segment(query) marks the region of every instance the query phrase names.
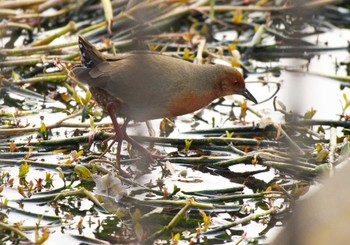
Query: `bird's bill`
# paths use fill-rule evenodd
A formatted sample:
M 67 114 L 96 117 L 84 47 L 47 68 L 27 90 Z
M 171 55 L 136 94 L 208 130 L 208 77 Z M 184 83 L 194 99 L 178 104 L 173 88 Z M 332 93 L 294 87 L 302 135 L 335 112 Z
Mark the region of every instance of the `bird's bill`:
M 245 88 L 241 93 L 238 93 L 243 96 L 247 99 L 255 103 L 256 104 L 258 103 L 254 96 Z

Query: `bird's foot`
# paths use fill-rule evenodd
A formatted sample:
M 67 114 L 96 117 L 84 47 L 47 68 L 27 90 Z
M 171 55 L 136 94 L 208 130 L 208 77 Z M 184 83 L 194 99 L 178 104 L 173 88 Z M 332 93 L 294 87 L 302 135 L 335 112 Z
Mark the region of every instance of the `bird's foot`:
M 98 157 L 101 158 L 109 151 L 110 151 L 110 150 L 114 144 L 115 143 L 117 142 L 118 144 L 118 150 L 120 146 L 121 148 L 122 140 L 123 142 L 123 137 L 117 134 L 115 134 L 110 137 L 109 137 L 103 141 L 102 140 L 102 145 L 107 144 L 107 142 L 112 140 L 112 141 L 108 146 L 106 150 Z
M 168 157 L 167 155 L 163 155 L 158 152 L 155 153 L 151 152 L 150 153 L 153 160 L 159 160 L 164 159 Z
M 107 152 L 109 151 L 116 141 L 116 139 L 113 139 L 113 142 L 109 145 L 108 145 L 107 149 L 98 157 L 100 158 L 104 157 Z M 107 144 L 105 143 L 104 142 L 104 141 L 103 140 L 102 144 Z
M 150 163 L 158 160 L 163 159 L 167 157 L 167 155 L 162 155 L 157 151 L 148 149 L 143 146 L 135 141 L 129 141 L 129 139 L 127 139 L 128 143 L 133 146 L 135 150 L 139 152 L 143 157 L 143 159 Z
M 168 156 L 157 154 L 158 153 L 153 153 L 146 149 L 147 153 L 146 152 L 142 152 L 142 153 L 147 161 L 152 162 L 166 158 Z
M 115 141 L 113 143 L 116 141 L 117 137 L 116 133 L 115 135 L 113 135 L 102 141 L 102 145 L 107 144 L 108 141 L 113 140 Z

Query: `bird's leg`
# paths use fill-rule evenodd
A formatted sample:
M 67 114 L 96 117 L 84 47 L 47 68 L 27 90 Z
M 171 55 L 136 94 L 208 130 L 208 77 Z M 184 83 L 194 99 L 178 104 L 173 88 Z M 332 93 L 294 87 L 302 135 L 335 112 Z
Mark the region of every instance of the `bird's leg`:
M 154 137 L 155 135 L 155 131 L 151 122 L 152 121 L 146 121 L 147 128 L 148 130 L 149 136 Z
M 141 154 L 145 156 L 148 160 L 153 161 L 155 157 L 154 157 L 152 153 L 140 144 L 133 139 L 128 136 L 127 134 L 124 134 L 124 139 L 130 144 L 134 147 L 140 152 L 141 152 Z
M 123 132 L 124 140 L 125 140 L 134 147 L 143 155 L 150 161 L 153 161 L 154 159 L 165 158 L 162 156 L 152 154 L 149 150 L 148 150 L 140 144 L 133 139 L 129 137 L 127 133 L 126 132 L 126 127 L 128 123 L 131 120 L 127 119 L 126 120 L 121 129 Z
M 114 142 L 112 144 L 115 142 L 115 135 L 111 136 L 106 139 L 102 141 L 102 144 L 107 144 L 108 141 L 113 140 Z
M 106 107 L 107 111 L 111 118 L 115 132 L 115 135 L 110 137 L 103 141 L 103 143 L 105 143 L 110 140 L 114 141 L 108 146 L 108 147 L 101 155 L 100 157 L 104 156 L 111 148 L 116 141 L 118 143 L 117 150 L 117 166 L 120 171 L 120 161 L 121 159 L 120 155 L 121 151 L 122 141 L 125 140 L 138 150 L 143 155 L 149 160 L 152 161 L 157 158 L 162 158 L 162 156 L 156 155 L 154 155 L 149 151 L 133 139 L 131 138 L 127 135 L 126 128 L 130 120 L 126 118 L 123 125 L 121 126 L 118 124 L 116 115 L 120 105 L 118 103 L 112 102 L 106 105 Z
M 113 140 L 113 141 L 107 148 L 99 157 L 100 158 L 102 158 L 111 148 L 116 141 L 115 137 L 116 139 L 116 136 L 114 135 L 108 138 L 102 142 L 103 145 L 107 143 L 109 140 Z
M 102 142 L 104 143 L 110 140 L 114 140 L 113 141 L 108 147 L 101 155 L 100 157 L 104 156 L 110 149 L 115 142 L 117 142 L 118 143 L 117 148 L 117 156 L 116 154 L 117 162 L 117 167 L 120 171 L 120 164 L 121 156 L 120 158 L 122 142 L 124 138 L 124 134 L 122 129 L 120 129 L 124 127 L 124 124 L 121 128 L 117 121 L 117 111 L 119 108 L 119 104 L 111 102 L 106 105 L 106 107 L 108 114 L 109 114 L 112 121 L 115 132 L 115 135 L 106 139 L 106 140 Z

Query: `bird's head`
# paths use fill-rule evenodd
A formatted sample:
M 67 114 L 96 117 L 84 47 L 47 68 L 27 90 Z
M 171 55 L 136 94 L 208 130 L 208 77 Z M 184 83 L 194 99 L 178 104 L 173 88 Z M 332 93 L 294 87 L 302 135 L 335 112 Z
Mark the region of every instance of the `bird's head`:
M 254 96 L 247 90 L 245 81 L 241 73 L 236 69 L 232 67 L 223 66 L 221 67 L 225 70 L 224 71 L 220 77 L 220 86 L 221 90 L 224 95 L 237 94 L 244 96 L 247 99 L 255 103 L 255 104 L 258 103 Z

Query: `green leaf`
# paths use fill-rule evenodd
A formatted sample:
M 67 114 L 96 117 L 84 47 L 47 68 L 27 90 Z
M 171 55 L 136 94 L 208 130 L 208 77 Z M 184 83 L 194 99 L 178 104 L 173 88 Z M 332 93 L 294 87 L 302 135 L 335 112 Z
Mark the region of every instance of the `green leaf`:
M 231 133 L 228 131 L 226 131 L 226 137 L 228 138 L 232 138 L 234 134 L 234 132 L 231 132 Z
M 304 119 L 312 119 L 315 114 L 316 114 L 316 110 L 312 108 L 304 114 Z
M 85 179 L 90 178 L 92 177 L 92 173 L 84 166 L 78 165 L 76 167 L 75 165 L 74 171 L 80 178 Z
M 95 129 L 94 121 L 94 117 L 90 115 L 89 114 L 90 120 L 90 127 L 91 129 Z
M 44 122 L 41 123 L 40 131 L 43 135 L 46 131 L 46 126 Z
M 317 133 L 321 133 L 325 134 L 325 129 L 321 126 L 319 126 L 317 130 Z
M 178 192 L 182 190 L 176 185 L 174 185 L 173 192 L 169 195 L 171 196 L 173 196 Z
M 88 89 L 85 94 L 85 98 L 83 99 L 82 97 L 82 101 L 84 105 L 86 105 L 90 102 L 92 95 L 90 91 Z
M 83 105 L 82 99 L 78 94 L 75 89 L 73 92 L 74 101 L 75 100 L 78 104 Z
M 190 51 L 188 48 L 185 48 L 184 51 L 183 59 L 186 60 L 190 60 L 194 58 L 195 56 L 193 53 L 191 56 Z
M 184 151 L 186 155 L 189 150 L 191 146 L 192 142 L 192 140 L 185 139 L 185 147 Z
M 22 164 L 21 164 L 19 168 L 19 177 L 22 178 L 26 176 L 26 175 L 29 171 L 30 165 L 26 162 Z
M 350 105 L 350 101 L 347 99 L 347 95 L 344 93 L 343 92 L 344 104 L 344 105 L 342 109 L 342 113 L 344 114 L 347 109 Z
M 204 211 L 200 210 L 199 211 L 199 212 L 203 219 L 203 229 L 201 230 L 205 231 L 207 230 L 211 222 L 211 220 L 210 216 L 207 215 Z
M 172 238 L 172 239 L 175 243 L 176 244 L 177 244 L 181 237 L 180 233 L 176 233 Z
M 321 144 L 316 144 L 315 148 L 317 152 L 320 152 L 323 148 Z

